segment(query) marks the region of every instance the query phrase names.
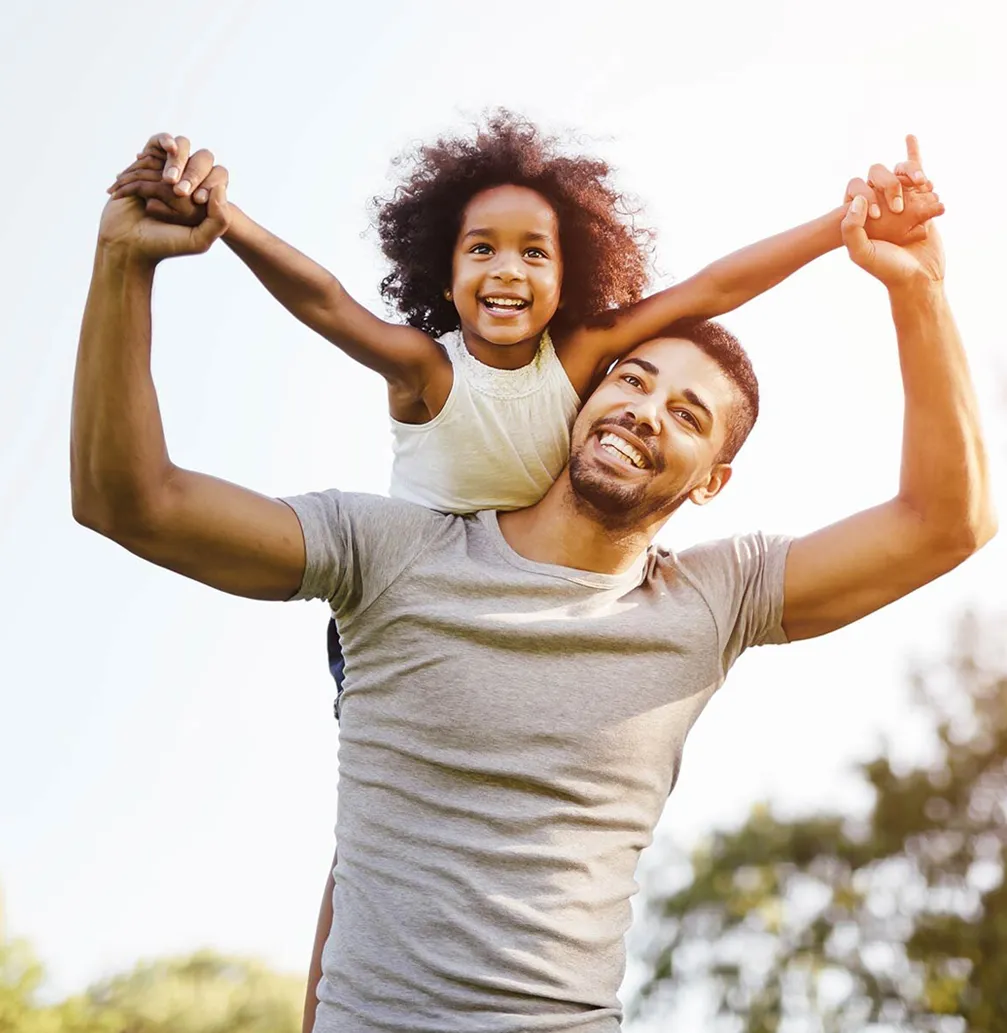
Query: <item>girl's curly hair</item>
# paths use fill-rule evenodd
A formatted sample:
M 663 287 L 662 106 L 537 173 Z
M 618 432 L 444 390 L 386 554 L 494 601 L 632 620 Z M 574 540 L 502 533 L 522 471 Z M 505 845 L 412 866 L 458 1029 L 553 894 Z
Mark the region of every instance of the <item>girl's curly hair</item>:
M 542 135 L 533 123 L 504 109 L 490 114 L 471 137 L 446 137 L 412 151 L 394 162 L 406 169 L 407 177 L 390 198 L 374 198 L 381 247 L 393 270 L 381 282 L 380 293 L 404 315 L 408 324 L 437 337 L 460 327 L 456 309 L 442 294 L 451 282 L 453 252 L 465 208 L 474 195 L 497 185 L 526 186 L 545 197 L 557 213 L 564 264 L 563 303 L 552 324 L 560 329 L 595 321 L 609 310 L 638 301 L 648 280 L 647 267 L 654 233 L 633 223 L 638 209 L 608 183 L 610 168 L 603 160 L 561 155 L 557 138 Z

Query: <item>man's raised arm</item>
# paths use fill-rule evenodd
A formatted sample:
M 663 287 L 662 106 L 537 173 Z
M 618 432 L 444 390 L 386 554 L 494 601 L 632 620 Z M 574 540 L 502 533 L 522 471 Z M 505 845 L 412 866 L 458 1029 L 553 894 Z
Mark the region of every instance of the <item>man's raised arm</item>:
M 964 351 L 943 290 L 944 256 L 933 222 L 927 225 L 927 239 L 904 247 L 869 240 L 863 230 L 867 203 L 855 197 L 843 225 L 844 241 L 853 260 L 888 287 L 898 343 L 905 398 L 902 464 L 898 494 L 891 501 L 793 542 L 786 568 L 783 625 L 789 639 L 809 638 L 839 628 L 905 595 L 957 566 L 994 536 L 996 526 L 976 400 Z M 918 152 L 911 140 L 911 157 L 918 166 Z
M 156 264 L 165 257 L 202 252 L 227 228 L 223 185 L 210 192 L 207 217 L 197 227 L 170 225 L 145 216 L 143 202 L 131 198 L 109 201 L 103 213 L 91 285 L 82 325 L 74 384 L 71 441 L 72 502 L 74 518 L 145 559 L 222 590 L 254 598 L 283 600 L 292 597 L 300 586 L 305 566 L 305 544 L 298 519 L 287 505 L 220 480 L 176 467 L 169 458 L 150 366 L 152 285 Z

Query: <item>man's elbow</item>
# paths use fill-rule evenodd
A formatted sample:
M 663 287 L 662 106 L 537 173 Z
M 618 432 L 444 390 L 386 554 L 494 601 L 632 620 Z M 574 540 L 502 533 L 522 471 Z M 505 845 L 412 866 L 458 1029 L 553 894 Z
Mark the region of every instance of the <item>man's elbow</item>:
M 967 531 L 967 542 L 969 549 L 969 555 L 975 553 L 994 538 L 998 530 L 998 518 L 993 506 L 989 504 L 981 516 L 968 522 Z
M 966 515 L 961 519 L 943 529 L 936 535 L 935 548 L 947 560 L 947 569 L 952 569 L 967 560 L 992 540 L 998 530 L 997 515 L 990 504 L 977 512 Z
M 82 526 L 124 546 L 149 529 L 156 521 L 157 508 L 150 499 L 133 492 L 103 490 L 71 480 L 71 509 L 74 520 Z

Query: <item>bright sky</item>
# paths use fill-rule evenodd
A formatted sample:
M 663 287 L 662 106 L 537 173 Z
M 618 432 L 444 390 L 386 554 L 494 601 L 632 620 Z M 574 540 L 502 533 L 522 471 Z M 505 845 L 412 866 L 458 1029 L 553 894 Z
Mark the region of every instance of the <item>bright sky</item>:
M 1006 25 L 999 5 L 921 3 L 848 8 L 775 0 L 757 4 L 552 3 L 506 8 L 454 2 L 353 4 L 179 1 L 169 6 L 63 3 L 10 5 L 0 19 L 2 370 L 0 385 L 0 565 L 7 591 L 0 631 L 0 874 L 10 931 L 30 938 L 50 967 L 53 993 L 68 991 L 136 959 L 204 946 L 257 954 L 283 969 L 304 970 L 333 835 L 337 740 L 324 654 L 325 607 L 241 602 L 149 566 L 71 521 L 66 447 L 74 353 L 104 189 L 153 131 L 184 132 L 230 168 L 232 201 L 335 272 L 356 297 L 375 307 L 382 264 L 368 225 L 367 199 L 388 189 L 392 156 L 490 105 L 507 104 L 554 128 L 580 130 L 586 148 L 612 160 L 658 230 L 660 283 L 684 276 L 732 249 L 822 213 L 840 201 L 845 182 L 875 161 L 899 161 L 906 131 L 919 134 L 926 166 L 949 209 L 941 224 L 948 253 L 948 287 L 980 388 L 1002 512 L 1007 511 L 1002 293 L 1007 218 L 999 194 L 1007 158 L 998 111 L 1007 90 L 1000 44 Z M 287 316 L 224 246 L 159 271 L 155 307 L 155 373 L 173 459 L 275 495 L 324 488 L 385 491 L 390 457 L 382 384 Z M 1003 605 L 1007 535 L 939 584 L 829 639 L 746 656 L 695 728 L 661 834 L 682 844 L 768 795 L 793 808 L 857 799 L 847 768 L 890 736 L 903 756 L 917 756 L 923 741 L 900 677 L 910 656 L 938 652 L 961 605 Z M 897 486 L 902 394 L 884 290 L 837 252 L 725 320 L 750 349 L 763 386 L 763 414 L 727 493 L 711 507 L 676 516 L 666 538 L 677 545 L 741 530 L 804 532 L 888 497 Z

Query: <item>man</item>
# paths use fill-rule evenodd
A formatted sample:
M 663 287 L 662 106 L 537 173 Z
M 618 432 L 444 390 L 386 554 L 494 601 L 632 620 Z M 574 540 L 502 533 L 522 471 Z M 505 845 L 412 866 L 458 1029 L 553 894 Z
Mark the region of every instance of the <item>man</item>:
M 105 208 L 78 356 L 72 436 L 73 499 L 75 518 L 145 558 L 225 591 L 260 599 L 321 598 L 329 601 L 343 634 L 348 676 L 342 707 L 337 916 L 326 948 L 316 1028 L 321 1031 L 616 1031 L 635 866 L 675 780 L 686 733 L 737 657 L 747 646 L 821 635 L 876 610 L 951 569 L 995 533 L 984 453 L 966 361 L 943 293 L 943 255 L 936 231 L 904 249 L 866 239 L 866 200 L 853 200 L 842 227 L 850 257 L 888 287 L 900 351 L 906 400 L 902 473 L 895 498 L 802 539 L 742 536 L 673 555 L 650 545 L 679 504 L 712 500 L 730 479 L 730 459 L 754 420 L 757 398 L 749 364 L 734 339 L 713 324 L 673 329 L 622 359 L 588 400 L 573 427 L 570 464 L 539 504 L 516 512 L 447 517 L 400 501 L 331 492 L 280 501 L 175 466 L 168 457 L 150 370 L 150 293 L 156 264 L 166 256 L 205 250 L 226 228 L 224 186 L 218 181 L 210 190 L 207 217 L 194 228 L 153 221 L 136 199 L 112 201 Z

